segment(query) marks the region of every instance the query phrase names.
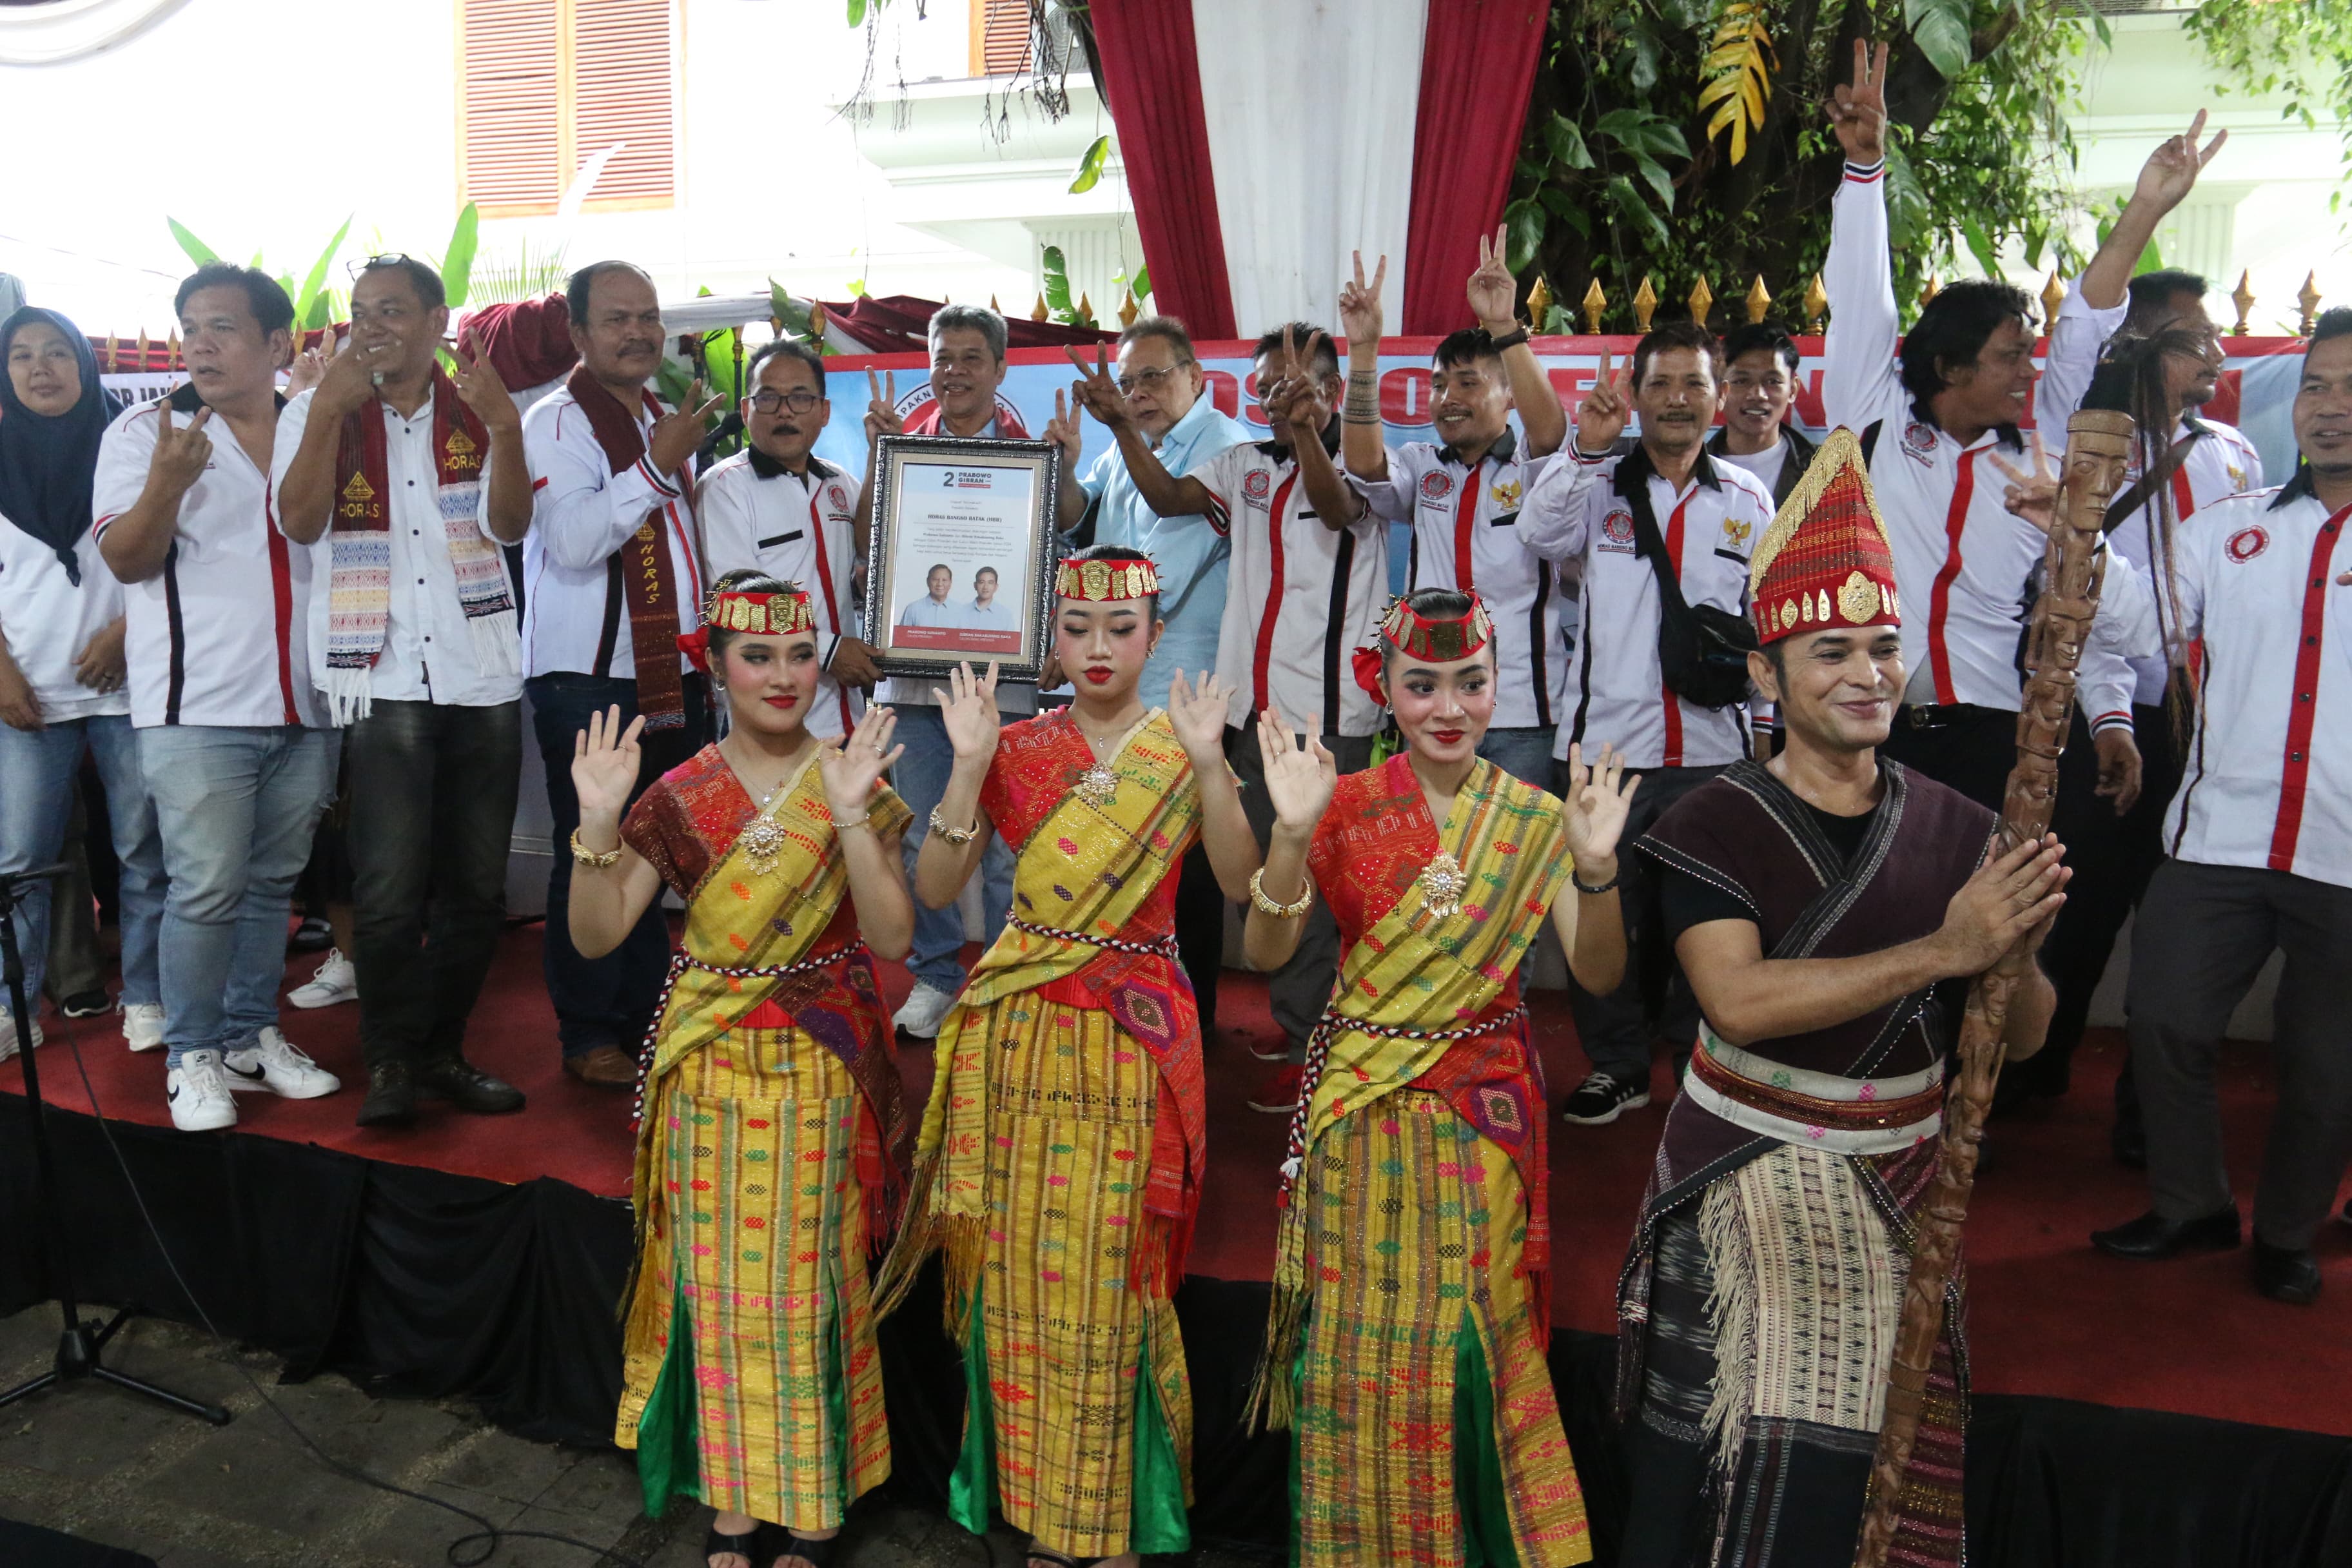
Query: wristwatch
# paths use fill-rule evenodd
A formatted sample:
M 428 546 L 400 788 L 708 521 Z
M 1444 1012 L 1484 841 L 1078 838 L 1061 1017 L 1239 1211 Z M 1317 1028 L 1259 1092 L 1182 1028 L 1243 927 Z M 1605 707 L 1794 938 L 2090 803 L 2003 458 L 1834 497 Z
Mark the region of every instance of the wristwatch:
M 1528 343 L 1530 338 L 1530 330 L 1523 324 L 1506 335 L 1491 338 L 1491 347 L 1497 353 Z

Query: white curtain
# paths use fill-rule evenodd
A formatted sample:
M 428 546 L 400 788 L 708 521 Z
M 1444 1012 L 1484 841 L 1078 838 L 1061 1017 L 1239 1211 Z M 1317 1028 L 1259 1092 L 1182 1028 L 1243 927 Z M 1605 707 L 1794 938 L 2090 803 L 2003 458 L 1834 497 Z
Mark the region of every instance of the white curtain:
M 1237 331 L 1248 338 L 1295 318 L 1338 332 L 1337 297 L 1354 249 L 1362 249 L 1368 279 L 1382 252 L 1390 258 L 1383 300 L 1388 332 L 1400 324 L 1426 0 L 1192 0 L 1202 90 Z

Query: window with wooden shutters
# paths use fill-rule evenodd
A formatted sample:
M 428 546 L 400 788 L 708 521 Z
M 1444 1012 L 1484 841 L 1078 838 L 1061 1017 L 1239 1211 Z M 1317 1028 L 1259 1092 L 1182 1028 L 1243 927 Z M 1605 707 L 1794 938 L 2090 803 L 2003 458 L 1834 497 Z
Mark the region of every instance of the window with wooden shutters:
M 1027 64 L 1031 35 L 1030 0 L 971 0 L 971 73 L 975 77 L 1003 77 L 1017 74 Z
M 604 166 L 584 205 L 589 209 L 669 205 L 675 195 L 675 128 L 673 106 L 672 6 L 667 0 L 457 0 L 459 30 L 458 149 L 460 197 L 478 203 L 488 216 L 552 212 L 582 165 L 611 148 L 619 149 Z

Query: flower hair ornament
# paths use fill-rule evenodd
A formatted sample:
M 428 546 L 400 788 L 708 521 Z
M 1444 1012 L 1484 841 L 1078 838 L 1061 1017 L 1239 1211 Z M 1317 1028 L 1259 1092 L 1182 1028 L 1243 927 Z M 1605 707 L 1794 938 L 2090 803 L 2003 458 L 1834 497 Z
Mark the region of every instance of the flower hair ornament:
M 713 628 L 753 637 L 785 637 L 814 631 L 814 622 L 810 596 L 789 583 L 782 591 L 744 593 L 730 591 L 716 592 L 704 602 L 702 624 L 693 632 L 677 637 L 677 647 L 698 672 L 709 673 L 709 635 Z
M 1381 641 L 1406 657 L 1430 663 L 1454 662 L 1474 657 L 1492 640 L 1492 623 L 1482 601 L 1474 592 L 1468 610 L 1459 616 L 1433 617 L 1422 615 L 1403 597 L 1393 599 L 1380 624 Z M 1358 685 L 1385 707 L 1388 700 L 1381 683 L 1385 650 L 1378 645 L 1356 648 L 1351 657 L 1351 668 Z
M 1060 597 L 1089 602 L 1111 602 L 1141 598 L 1160 593 L 1160 584 L 1154 563 L 1148 559 L 1114 561 L 1094 559 L 1064 561 L 1056 574 L 1055 591 Z

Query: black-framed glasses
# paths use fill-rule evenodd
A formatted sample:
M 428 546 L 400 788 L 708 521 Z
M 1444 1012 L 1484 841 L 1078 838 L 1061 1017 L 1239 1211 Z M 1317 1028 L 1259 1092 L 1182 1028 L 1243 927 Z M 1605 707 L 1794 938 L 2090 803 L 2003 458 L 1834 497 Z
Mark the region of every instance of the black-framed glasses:
M 1198 362 L 1188 358 L 1168 367 L 1145 370 L 1132 374 L 1120 374 L 1115 384 L 1121 395 L 1132 395 L 1139 391 L 1157 392 L 1176 371 Z
M 821 394 L 804 389 L 797 389 L 788 393 L 781 393 L 772 390 L 762 390 L 753 395 L 750 400 L 754 410 L 761 415 L 772 416 L 785 408 L 795 414 L 810 413 L 821 399 Z

